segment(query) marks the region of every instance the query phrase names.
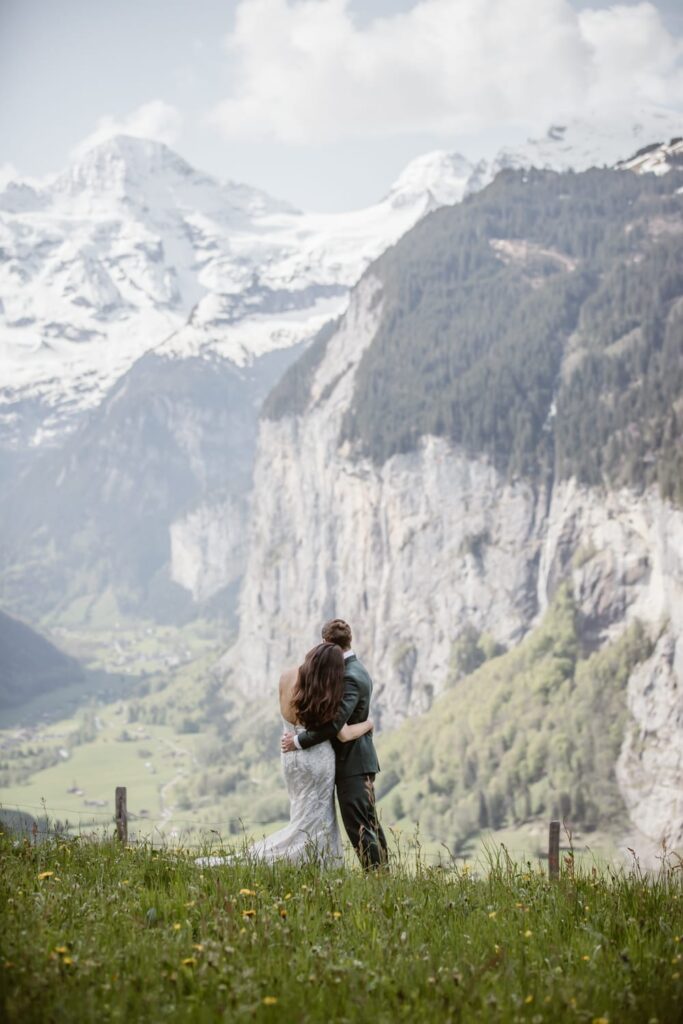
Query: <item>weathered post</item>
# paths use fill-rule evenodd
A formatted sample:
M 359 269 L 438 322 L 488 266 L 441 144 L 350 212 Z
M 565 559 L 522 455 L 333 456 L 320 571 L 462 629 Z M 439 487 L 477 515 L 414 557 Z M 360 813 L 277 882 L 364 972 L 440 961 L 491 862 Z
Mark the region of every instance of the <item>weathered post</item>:
M 560 864 L 559 855 L 560 825 L 560 820 L 551 820 L 549 829 L 548 866 L 549 880 L 555 880 L 559 879 Z
M 127 819 L 127 791 L 126 787 L 116 787 L 115 796 L 115 818 L 118 838 L 122 843 L 126 844 L 128 840 Z

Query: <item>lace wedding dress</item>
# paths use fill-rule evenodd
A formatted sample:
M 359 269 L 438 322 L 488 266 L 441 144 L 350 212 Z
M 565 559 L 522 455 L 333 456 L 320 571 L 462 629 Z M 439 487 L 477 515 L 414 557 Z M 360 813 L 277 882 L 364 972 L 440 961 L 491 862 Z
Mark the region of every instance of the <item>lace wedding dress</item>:
M 329 868 L 343 865 L 342 843 L 336 817 L 334 801 L 335 754 L 330 742 L 326 741 L 310 748 L 281 755 L 281 764 L 290 801 L 290 822 L 286 827 L 254 844 L 246 852 L 245 856 L 270 862 L 283 859 L 298 863 L 312 859 Z M 235 862 L 236 854 L 226 857 L 213 856 L 198 858 L 195 862 L 201 867 L 211 867 Z M 283 718 L 283 732 L 303 732 L 305 727 L 292 725 Z

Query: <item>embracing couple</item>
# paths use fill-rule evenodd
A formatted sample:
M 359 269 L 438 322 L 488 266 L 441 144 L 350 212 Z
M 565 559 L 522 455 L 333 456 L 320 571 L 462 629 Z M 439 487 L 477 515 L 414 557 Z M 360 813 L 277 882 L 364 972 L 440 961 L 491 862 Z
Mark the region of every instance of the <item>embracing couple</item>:
M 286 827 L 252 846 L 248 855 L 269 861 L 284 859 L 296 862 L 313 858 L 327 866 L 340 866 L 343 862 L 342 846 L 334 805 L 335 783 L 342 820 L 349 838 L 364 868 L 377 868 L 387 863 L 387 843 L 376 812 L 374 781 L 379 765 L 372 738 L 373 722 L 368 718 L 373 681 L 351 648 L 351 627 L 341 619 L 332 619 L 321 628 L 323 642 L 308 652 L 301 666 L 284 671 L 279 682 L 280 707 L 284 730 L 281 742 L 283 772 L 290 801 L 290 822 Z M 202 865 L 209 866 L 226 862 L 220 858 L 201 858 Z

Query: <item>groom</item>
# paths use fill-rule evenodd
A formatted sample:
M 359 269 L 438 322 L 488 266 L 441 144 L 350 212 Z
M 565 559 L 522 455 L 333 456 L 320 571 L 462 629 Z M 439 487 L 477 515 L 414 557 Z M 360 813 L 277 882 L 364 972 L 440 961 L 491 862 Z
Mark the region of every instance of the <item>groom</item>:
M 336 784 L 337 796 L 344 826 L 364 868 L 376 868 L 387 863 L 387 843 L 377 816 L 374 787 L 375 774 L 380 770 L 371 732 L 345 744 L 337 740 L 336 735 L 345 723 L 354 724 L 368 720 L 372 685 L 369 674 L 351 649 L 352 634 L 349 624 L 340 619 L 331 619 L 322 628 L 322 641 L 336 644 L 343 650 L 345 662 L 344 692 L 337 716 L 334 721 L 316 730 L 309 730 L 298 734 L 288 733 L 282 737 L 282 751 L 286 753 L 298 749 L 306 749 L 326 740 L 331 740 L 336 753 Z

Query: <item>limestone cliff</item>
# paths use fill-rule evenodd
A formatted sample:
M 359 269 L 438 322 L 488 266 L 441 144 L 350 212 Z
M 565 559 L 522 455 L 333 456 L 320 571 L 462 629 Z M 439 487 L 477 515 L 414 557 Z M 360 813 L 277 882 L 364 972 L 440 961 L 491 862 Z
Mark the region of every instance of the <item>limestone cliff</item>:
M 617 768 L 619 784 L 634 825 L 652 840 L 683 838 L 683 514 L 650 491 L 640 497 L 627 490 L 603 491 L 578 485 L 573 479 L 540 487 L 522 479 L 507 481 L 485 458 L 469 458 L 443 438 L 425 436 L 414 453 L 394 455 L 381 466 L 354 456 L 339 441 L 341 421 L 351 399 L 357 365 L 380 323 L 383 298 L 380 282 L 369 275 L 355 292 L 349 310 L 312 375 L 309 404 L 303 413 L 261 423 L 238 639 L 222 662 L 233 686 L 248 694 L 273 692 L 281 666 L 297 660 L 316 639 L 320 622 L 337 613 L 352 621 L 357 649 L 376 678 L 375 713 L 383 729 L 427 709 L 450 679 L 452 646 L 467 626 L 486 632 L 508 647 L 534 626 L 560 582 L 570 578 L 583 617 L 586 643 L 596 647 L 616 636 L 636 617 L 660 636 L 653 657 L 633 674 L 627 696 L 632 717 Z

